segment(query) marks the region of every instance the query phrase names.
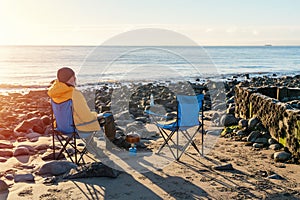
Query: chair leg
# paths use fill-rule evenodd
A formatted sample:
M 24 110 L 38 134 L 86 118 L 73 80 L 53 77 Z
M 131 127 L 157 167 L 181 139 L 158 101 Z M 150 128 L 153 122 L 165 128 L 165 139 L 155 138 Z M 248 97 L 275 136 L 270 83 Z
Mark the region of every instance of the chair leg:
M 77 150 L 76 137 L 76 133 L 74 133 L 73 136 L 74 140 L 74 144 L 75 156 L 75 164 L 79 165 L 78 164 L 77 155 Z
M 56 160 L 55 155 L 55 140 L 54 142 L 55 138 L 55 132 L 56 131 L 52 130 L 52 141 L 53 155 L 53 160 Z

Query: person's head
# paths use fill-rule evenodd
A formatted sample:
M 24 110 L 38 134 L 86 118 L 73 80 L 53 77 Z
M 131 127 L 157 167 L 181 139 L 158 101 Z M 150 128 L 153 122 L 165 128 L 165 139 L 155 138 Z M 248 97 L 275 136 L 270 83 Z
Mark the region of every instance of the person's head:
M 75 73 L 72 69 L 67 67 L 62 67 L 64 68 L 60 68 L 57 72 L 57 77 L 58 81 L 62 82 L 68 85 L 75 86 L 76 84 L 76 78 Z

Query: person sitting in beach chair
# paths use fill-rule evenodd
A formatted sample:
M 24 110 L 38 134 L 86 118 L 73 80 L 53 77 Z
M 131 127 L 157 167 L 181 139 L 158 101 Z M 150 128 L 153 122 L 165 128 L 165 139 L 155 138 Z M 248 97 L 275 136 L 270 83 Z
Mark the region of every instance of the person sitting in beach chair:
M 53 82 L 48 91 L 48 94 L 51 99 L 52 108 L 60 104 L 64 103 L 69 102 L 72 108 L 72 120 L 74 124 L 74 130 L 81 132 L 96 132 L 101 130 L 100 122 L 103 122 L 105 137 L 117 146 L 126 148 L 130 145 L 122 138 L 115 138 L 116 130 L 113 115 L 108 113 L 97 114 L 97 113 L 90 110 L 85 99 L 83 95 L 80 91 L 75 88 L 76 82 L 76 77 L 74 72 L 71 68 L 63 67 L 57 71 L 57 79 L 53 81 Z

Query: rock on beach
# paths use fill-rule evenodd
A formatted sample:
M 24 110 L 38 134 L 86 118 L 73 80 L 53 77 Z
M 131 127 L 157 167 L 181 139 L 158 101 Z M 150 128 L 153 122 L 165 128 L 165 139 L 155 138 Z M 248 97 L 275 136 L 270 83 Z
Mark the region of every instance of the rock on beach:
M 39 175 L 50 175 L 54 176 L 61 175 L 67 173 L 72 169 L 76 168 L 77 166 L 73 163 L 69 161 L 52 161 L 45 163 L 39 170 L 37 173 Z

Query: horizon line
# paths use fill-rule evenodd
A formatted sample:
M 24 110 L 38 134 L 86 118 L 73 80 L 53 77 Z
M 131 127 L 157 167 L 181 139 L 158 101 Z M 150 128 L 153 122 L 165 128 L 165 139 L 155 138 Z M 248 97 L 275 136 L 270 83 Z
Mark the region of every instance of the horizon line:
M 267 44 L 257 45 L 259 44 L 253 45 L 246 44 L 244 45 L 239 44 L 235 45 L 234 44 L 222 45 L 102 45 L 82 44 L 0 44 L 0 47 L 8 47 L 19 46 L 19 47 L 23 46 L 40 47 L 44 46 L 45 47 L 49 47 L 53 46 L 54 47 L 61 46 L 80 47 L 78 46 L 85 47 L 95 47 L 99 46 L 108 47 L 143 47 L 147 46 L 152 47 L 164 47 L 162 46 L 169 47 L 290 47 L 295 47 L 300 46 L 300 44 L 290 45 L 292 44 L 287 44 L 277 45 L 266 43 Z

